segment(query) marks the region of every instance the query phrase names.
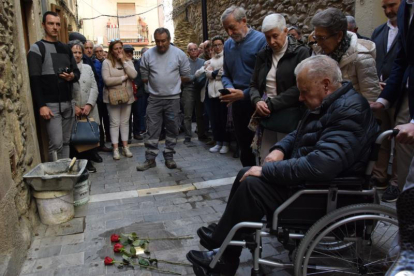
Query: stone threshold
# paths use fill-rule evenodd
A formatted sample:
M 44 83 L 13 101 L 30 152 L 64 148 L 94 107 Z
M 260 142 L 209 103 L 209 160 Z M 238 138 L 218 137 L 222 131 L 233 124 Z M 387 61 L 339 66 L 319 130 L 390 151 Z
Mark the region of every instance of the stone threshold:
M 112 200 L 132 198 L 149 196 L 165 194 L 189 191 L 221 186 L 233 184 L 235 177 L 227 177 L 229 178 L 224 178 L 200 182 L 196 182 L 188 184 L 179 185 L 153 188 L 136 190 L 120 192 L 109 193 L 103 194 L 91 195 L 89 202 L 91 203 L 96 202 L 100 202 Z

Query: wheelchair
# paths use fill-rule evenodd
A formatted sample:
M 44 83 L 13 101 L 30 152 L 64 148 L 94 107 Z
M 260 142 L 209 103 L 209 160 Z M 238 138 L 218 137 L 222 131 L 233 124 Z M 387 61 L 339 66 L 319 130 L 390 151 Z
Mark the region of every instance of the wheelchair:
M 398 223 L 396 210 L 379 204 L 379 198 L 375 187 L 370 187 L 370 178 L 382 141 L 390 136 L 398 135 L 398 130 L 388 130 L 378 136 L 373 146 L 364 176 L 337 178 L 328 183 L 306 183 L 305 189 L 298 191 L 274 211 L 271 221 L 258 223 L 254 222 L 241 222 L 234 226 L 228 234 L 209 266 L 213 269 L 228 246 L 238 246 L 250 249 L 253 257 L 253 267 L 250 275 L 263 275 L 262 266 L 271 266 L 275 268 L 286 268 L 293 269 L 295 276 L 315 275 L 385 275 L 388 269 L 398 257 Z M 290 263 L 261 258 L 262 237 L 275 236 L 278 240 L 290 253 Z M 254 232 L 242 241 L 232 240 L 236 232 L 241 229 Z

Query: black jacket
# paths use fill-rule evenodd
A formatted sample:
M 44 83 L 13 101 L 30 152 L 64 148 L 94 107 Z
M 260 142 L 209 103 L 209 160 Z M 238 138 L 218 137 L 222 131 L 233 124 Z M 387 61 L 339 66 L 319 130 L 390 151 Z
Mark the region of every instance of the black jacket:
M 408 94 L 410 114 L 412 119 L 414 116 L 414 40 L 414 22 L 413 20 L 409 26 L 410 18 L 410 6 L 406 1 L 402 1 L 400 5 L 397 17 L 397 22 L 399 30 L 397 38 L 399 44 L 397 48 L 397 55 L 390 75 L 386 83 L 387 84 L 379 97 L 388 100 L 392 104 L 399 103 L 396 105 L 397 113 L 404 97 L 403 92 L 407 82 L 408 77 L 409 79 Z
M 366 167 L 371 149 L 379 131 L 379 127 L 366 99 L 354 90 L 351 82 L 344 82 L 342 87 L 324 99 L 318 111 L 307 111 L 304 116 L 297 130 L 291 133 L 275 145 L 271 150 L 278 149 L 285 153 L 285 160 L 277 162 L 266 163 L 263 167 L 262 174 L 264 179 L 270 183 L 292 186 L 300 185 L 306 181 L 329 181 L 338 176 L 359 176 L 363 175 Z
M 309 49 L 302 43 L 298 42 L 292 37 L 288 36 L 288 46 L 285 53 L 278 63 L 276 75 L 277 84 L 276 82 L 278 96 L 267 100 L 267 104 L 270 110 L 273 111 L 299 105 L 299 91 L 296 85 L 296 78 L 294 74 L 294 71 L 297 65 L 303 60 L 309 57 Z M 260 51 L 257 55 L 255 66 L 250 85 L 250 95 L 252 104 L 255 108 L 257 102 L 261 100 L 263 94 L 266 88 L 266 78 L 272 66 L 272 56 L 273 52 L 269 46 Z
M 388 79 L 392 69 L 394 61 L 397 55 L 398 41 L 397 36 L 394 40 L 391 46 L 389 51 L 387 53 L 388 38 L 389 28 L 386 22 L 375 29 L 372 35 L 371 39 L 376 45 L 376 65 L 378 77 L 382 76 L 382 78 L 384 81 Z
M 137 72 L 137 75 L 135 79 L 134 78 L 134 82 L 137 86 L 137 92 L 136 97 L 143 97 L 145 94 L 145 85 L 141 78 L 140 65 L 141 59 L 133 59 L 133 61 L 134 67 Z

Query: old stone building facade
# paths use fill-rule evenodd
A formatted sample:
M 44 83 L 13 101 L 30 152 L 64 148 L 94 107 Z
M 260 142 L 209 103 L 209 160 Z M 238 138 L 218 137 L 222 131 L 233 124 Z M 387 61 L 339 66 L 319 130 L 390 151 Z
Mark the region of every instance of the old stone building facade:
M 14 276 L 19 274 L 26 256 L 27 251 L 36 232 L 36 228 L 39 224 L 37 208 L 30 189 L 23 180 L 23 175 L 36 165 L 41 162 L 37 129 L 30 88 L 26 58 L 27 52 L 31 44 L 42 38 L 41 18 L 45 9 L 50 10 L 54 9 L 64 17 L 65 29 L 76 27 L 76 6 L 72 0 L 68 2 L 61 0 L 56 1 L 34 0 L 0 0 L 0 180 L 0 275 Z
M 300 1 L 292 0 L 249 0 L 245 1 L 241 0 L 231 0 L 211 1 L 207 1 L 208 31 L 210 38 L 216 35 L 221 35 L 227 37 L 220 21 L 220 17 L 226 8 L 232 5 L 243 6 L 246 10 L 249 24 L 256 30 L 260 30 L 262 21 L 266 15 L 277 12 L 284 15 L 288 25 L 292 25 L 301 28 L 304 34 L 308 34 L 313 30 L 310 22 L 314 14 L 321 10 L 331 7 L 335 7 L 341 9 L 347 14 L 353 15 L 355 12 L 355 0 L 304 0 Z M 195 42 L 199 43 L 203 41 L 202 32 L 202 19 L 201 0 L 176 0 L 172 2 L 174 10 L 173 15 L 175 30 L 175 38 L 174 43 L 184 50 L 188 42 Z

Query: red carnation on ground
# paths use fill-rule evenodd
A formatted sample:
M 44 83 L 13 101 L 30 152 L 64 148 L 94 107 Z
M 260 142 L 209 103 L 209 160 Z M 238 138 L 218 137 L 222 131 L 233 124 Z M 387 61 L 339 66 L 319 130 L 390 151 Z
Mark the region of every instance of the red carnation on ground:
M 114 252 L 121 252 L 122 248 L 123 250 L 123 245 L 119 243 L 116 243 L 114 246 Z
M 111 242 L 119 242 L 119 240 L 120 236 L 115 234 L 112 234 L 110 238 L 111 240 Z
M 109 257 L 105 257 L 104 262 L 105 265 L 111 265 L 115 262 L 114 261 L 113 259 Z

